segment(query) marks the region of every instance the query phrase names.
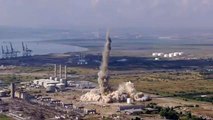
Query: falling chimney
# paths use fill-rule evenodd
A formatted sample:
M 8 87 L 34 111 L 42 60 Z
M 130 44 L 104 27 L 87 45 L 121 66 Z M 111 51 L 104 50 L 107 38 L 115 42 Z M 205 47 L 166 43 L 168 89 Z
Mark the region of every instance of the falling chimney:
M 64 78 L 67 79 L 67 66 L 65 64 L 64 68 L 65 72 L 64 70 Z
M 59 69 L 59 77 L 62 78 L 62 66 L 60 64 Z
M 57 65 L 55 63 L 54 68 L 54 76 L 56 79 L 57 75 Z

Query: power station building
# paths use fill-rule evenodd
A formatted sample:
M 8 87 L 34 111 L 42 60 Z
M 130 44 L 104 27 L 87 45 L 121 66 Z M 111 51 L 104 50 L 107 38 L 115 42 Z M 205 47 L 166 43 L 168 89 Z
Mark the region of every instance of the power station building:
M 57 71 L 58 71 L 57 69 L 57 65 L 54 65 L 54 80 L 53 77 L 51 77 L 48 79 L 42 79 L 34 80 L 33 83 L 37 85 L 42 86 L 45 88 L 46 88 L 46 92 L 55 92 L 56 90 L 63 91 L 65 88 L 67 84 L 67 68 L 65 65 L 64 70 L 64 76 L 63 78 L 62 71 L 62 67 L 60 64 L 59 69 L 59 77 Z

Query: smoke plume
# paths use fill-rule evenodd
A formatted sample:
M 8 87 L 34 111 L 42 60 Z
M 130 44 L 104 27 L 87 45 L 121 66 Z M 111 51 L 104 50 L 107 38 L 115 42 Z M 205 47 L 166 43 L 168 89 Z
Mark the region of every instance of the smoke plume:
M 126 98 L 132 98 L 132 100 L 138 101 L 142 101 L 145 99 L 141 98 L 145 95 L 143 93 L 139 92 L 137 92 L 133 83 L 131 82 L 127 82 L 119 85 L 118 89 L 115 91 L 111 92 L 110 89 L 109 83 L 108 68 L 109 57 L 111 48 L 111 40 L 109 36 L 109 33 L 107 33 L 106 38 L 106 42 L 102 56 L 102 63 L 100 67 L 100 71 L 98 73 L 98 79 L 99 89 L 93 89 L 89 92 L 81 96 L 80 100 L 83 101 L 89 101 L 106 103 L 119 102 L 124 102 L 128 99 Z
M 109 86 L 108 82 L 109 80 L 108 73 L 108 69 L 109 57 L 111 49 L 111 39 L 109 35 L 109 31 L 106 36 L 106 42 L 104 48 L 104 50 L 102 54 L 102 62 L 100 67 L 100 71 L 98 73 L 98 81 L 99 85 L 100 93 L 103 95 L 108 92 L 109 92 Z

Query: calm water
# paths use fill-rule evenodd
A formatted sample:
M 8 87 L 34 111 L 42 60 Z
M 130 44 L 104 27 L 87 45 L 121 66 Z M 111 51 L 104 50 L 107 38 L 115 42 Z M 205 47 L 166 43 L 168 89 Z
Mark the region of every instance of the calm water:
M 69 31 L 67 32 L 63 30 L 58 30 L 52 29 L 54 30 L 46 29 L 38 29 L 24 28 L 10 27 L 4 26 L 0 26 L 0 56 L 2 53 L 1 46 L 5 46 L 4 47 L 8 46 L 9 50 L 10 50 L 9 42 L 12 42 L 14 49 L 19 51 L 22 52 L 22 42 L 26 43 L 29 49 L 33 50 L 33 55 L 41 55 L 53 53 L 59 53 L 76 52 L 87 51 L 87 48 L 83 48 L 83 47 L 69 45 L 65 44 L 50 42 L 44 42 L 42 41 L 48 40 L 52 40 L 56 39 L 58 40 L 75 37 L 76 34 L 73 33 Z M 18 54 L 21 55 L 22 53 Z
M 59 53 L 76 52 L 87 51 L 87 48 L 83 48 L 83 47 L 69 45 L 57 43 L 49 42 L 44 42 L 40 39 L 9 39 L 0 39 L 0 45 L 6 47 L 4 46 L 8 46 L 8 47 L 10 51 L 10 47 L 9 43 L 10 41 L 13 45 L 13 48 L 16 50 L 20 51 L 19 56 L 22 54 L 22 41 L 27 45 L 29 49 L 33 50 L 33 55 L 43 55 L 53 53 Z M 0 54 L 2 54 L 2 50 L 0 50 Z

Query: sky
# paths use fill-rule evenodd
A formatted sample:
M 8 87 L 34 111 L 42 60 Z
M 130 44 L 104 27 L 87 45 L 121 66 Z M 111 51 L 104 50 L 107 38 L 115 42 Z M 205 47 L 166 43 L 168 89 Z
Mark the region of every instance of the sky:
M 161 29 L 174 28 L 186 28 L 207 29 L 211 29 L 213 26 L 213 0 L 0 0 L 0 26 L 16 26 L 21 27 L 44 28 L 157 28 Z

